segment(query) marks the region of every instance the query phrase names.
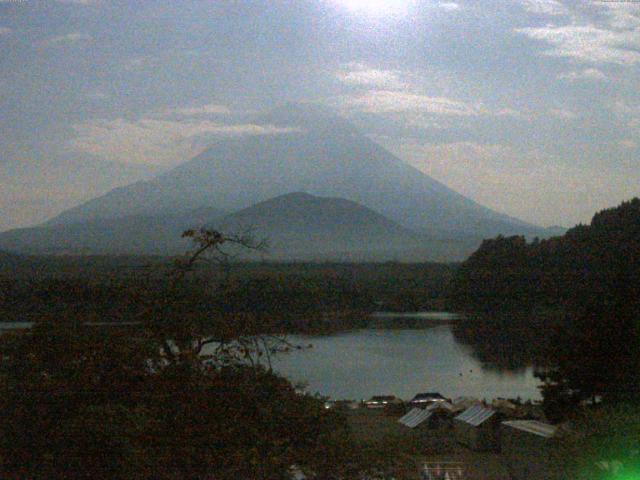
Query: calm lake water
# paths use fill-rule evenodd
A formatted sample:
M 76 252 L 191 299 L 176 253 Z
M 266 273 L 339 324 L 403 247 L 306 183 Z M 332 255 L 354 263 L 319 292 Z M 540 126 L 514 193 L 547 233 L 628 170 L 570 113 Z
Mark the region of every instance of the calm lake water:
M 295 382 L 299 381 L 307 383 L 307 390 L 337 399 L 361 399 L 380 394 L 392 394 L 404 399 L 410 399 L 419 391 L 437 391 L 448 397 L 467 396 L 490 399 L 498 397 L 520 397 L 524 399 L 539 399 L 538 381 L 533 374 L 533 367 L 515 371 L 501 371 L 494 369 L 485 369 L 480 362 L 473 357 L 471 348 L 457 343 L 449 324 L 418 329 L 365 329 L 323 337 L 297 336 L 289 337 L 293 342 L 303 345 L 312 344 L 313 348 L 277 356 L 273 363 L 274 369 Z
M 312 348 L 279 355 L 273 359 L 273 368 L 294 382 L 305 382 L 308 392 L 317 393 L 337 399 L 364 399 L 381 394 L 392 394 L 404 399 L 410 399 L 418 392 L 435 391 L 451 398 L 462 396 L 491 399 L 498 397 L 533 399 L 541 399 L 538 388 L 539 382 L 534 376 L 532 367 L 511 371 L 483 367 L 482 363 L 474 357 L 472 347 L 459 344 L 455 339 L 449 323 L 415 329 L 364 329 L 327 336 L 290 336 L 289 340 L 296 344 L 304 345 L 313 344 Z M 439 312 L 424 312 L 413 314 L 378 314 L 373 317 L 392 319 L 416 318 L 428 321 L 451 322 L 459 318 L 454 314 Z M 0 330 L 30 328 L 32 322 L 0 322 Z

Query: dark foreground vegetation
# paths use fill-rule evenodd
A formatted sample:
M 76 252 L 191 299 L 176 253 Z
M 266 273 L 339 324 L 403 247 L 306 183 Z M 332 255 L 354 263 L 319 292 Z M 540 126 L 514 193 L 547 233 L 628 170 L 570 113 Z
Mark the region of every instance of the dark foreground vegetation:
M 171 307 L 188 309 L 188 314 L 206 319 L 218 315 L 242 313 L 260 316 L 276 321 L 281 331 L 288 333 L 324 333 L 367 326 L 369 314 L 376 310 L 405 311 L 439 310 L 445 307 L 445 292 L 454 270 L 454 265 L 385 263 L 381 264 L 331 263 L 233 263 L 201 262 L 181 284 L 183 299 L 180 306 Z M 115 322 L 135 320 L 141 307 L 142 294 L 147 302 L 157 302 L 164 298 L 170 285 L 171 262 L 163 257 L 27 257 L 19 266 L 6 264 L 0 271 L 0 321 L 31 321 L 51 312 L 72 311 L 85 317 Z
M 218 263 L 225 258 L 221 249 L 230 242 L 253 248 L 249 239 L 228 238 L 214 231 L 187 232 L 194 242 L 194 251 L 169 268 L 148 274 L 143 282 L 131 273 L 106 282 L 94 264 L 90 274 L 75 271 L 33 283 L 20 275 L 4 280 L 3 301 L 7 312 L 16 314 L 24 305 L 33 304 L 26 317 L 36 322 L 30 330 L 10 332 L 0 336 L 0 477 L 22 479 L 112 478 L 161 479 L 290 479 L 293 471 L 305 472 L 309 479 L 357 478 L 367 472 L 392 476 L 399 466 L 383 456 L 370 455 L 353 441 L 343 414 L 324 408 L 323 399 L 298 392 L 291 383 L 270 371 L 271 356 L 296 347 L 282 337 L 283 322 L 275 319 L 281 301 L 303 313 L 313 304 L 305 297 L 314 293 L 342 308 L 339 292 L 323 291 L 314 281 L 313 269 L 346 268 L 333 266 L 296 267 L 299 276 L 310 275 L 308 281 L 278 283 L 280 267 L 261 267 L 271 276 L 268 290 L 252 275 L 235 282 L 225 273 L 210 285 L 210 269 L 199 265 L 209 252 Z M 375 293 L 354 282 L 350 292 Z M 247 289 L 253 293 L 237 299 L 230 294 Z M 364 306 L 366 296 L 353 300 L 355 306 Z M 116 324 L 107 326 L 98 323 L 105 319 Z M 224 292 L 225 303 L 215 299 Z M 293 297 L 284 295 L 290 287 Z M 136 320 L 130 324 L 115 320 Z
M 590 225 L 579 225 L 560 237 L 527 243 L 523 237 L 501 237 L 486 241 L 459 269 L 452 284 L 451 299 L 455 307 L 474 314 L 456 326 L 457 336 L 479 347 L 478 353 L 488 362 L 538 363 L 547 417 L 556 422 L 570 420 L 574 427 L 564 443 L 567 463 L 574 470 L 565 470 L 566 478 L 605 478 L 593 476 L 595 460 L 615 460 L 634 475 L 638 475 L 640 459 L 640 199 L 636 198 L 617 207 L 596 213 Z M 606 478 L 628 478 L 622 469 L 617 476 Z
M 453 327 L 457 339 L 469 344 L 486 364 L 514 368 L 534 364 L 538 367 L 547 418 L 566 427 L 557 443 L 558 478 L 605 478 L 595 465 L 600 461 L 615 466 L 619 474 L 636 474 L 640 464 L 640 199 L 596 214 L 590 225 L 572 228 L 562 237 L 530 242 L 521 237 L 488 239 L 462 266 L 429 264 L 231 264 L 221 249 L 228 243 L 253 249 L 250 239 L 225 237 L 213 231 L 187 232 L 194 244 L 194 252 L 169 264 L 159 258 L 96 257 L 88 258 L 28 258 L 3 255 L 0 282 L 0 310 L 3 320 L 35 321 L 32 330 L 0 335 L 0 478 L 285 479 L 298 469 L 312 478 L 361 478 L 367 472 L 404 478 L 406 466 L 355 439 L 343 411 L 324 409 L 322 399 L 301 393 L 270 369 L 271 356 L 300 347 L 289 343 L 284 333 L 327 333 L 365 326 L 372 310 L 412 311 L 451 308 L 468 314 Z

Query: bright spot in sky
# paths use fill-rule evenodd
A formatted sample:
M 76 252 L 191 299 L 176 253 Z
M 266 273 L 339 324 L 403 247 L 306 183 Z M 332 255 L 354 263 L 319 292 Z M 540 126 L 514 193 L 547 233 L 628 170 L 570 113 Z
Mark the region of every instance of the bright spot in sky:
M 414 0 L 334 0 L 340 5 L 352 12 L 369 16 L 377 17 L 402 15 L 408 13 L 409 8 Z

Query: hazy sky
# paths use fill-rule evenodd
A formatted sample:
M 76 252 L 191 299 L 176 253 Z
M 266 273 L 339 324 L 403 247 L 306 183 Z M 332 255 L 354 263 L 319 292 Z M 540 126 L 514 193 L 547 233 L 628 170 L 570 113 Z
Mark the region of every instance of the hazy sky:
M 62 1 L 0 0 L 0 229 L 31 224 L 115 186 L 149 176 L 188 159 L 216 135 L 279 134 L 278 128 L 250 123 L 253 114 L 288 102 L 310 102 L 332 107 L 400 157 L 454 189 L 494 209 L 541 225 L 586 223 L 597 209 L 614 205 L 640 193 L 640 2 L 527 0 L 438 1 L 434 0 L 330 0 L 252 1 L 68 0 Z

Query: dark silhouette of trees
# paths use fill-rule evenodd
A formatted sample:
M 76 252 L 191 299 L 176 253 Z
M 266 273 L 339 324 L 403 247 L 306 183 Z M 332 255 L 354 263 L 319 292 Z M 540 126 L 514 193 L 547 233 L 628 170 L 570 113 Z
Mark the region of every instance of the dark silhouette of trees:
M 491 339 L 496 343 L 520 345 L 524 335 L 531 344 L 546 345 L 539 352 L 551 366 L 539 375 L 544 381 L 543 392 L 549 415 L 557 419 L 565 415 L 571 406 L 583 401 L 617 402 L 629 399 L 637 399 L 640 392 L 640 242 L 640 199 L 636 198 L 617 207 L 597 213 L 589 226 L 580 225 L 570 230 L 563 236 L 527 244 L 523 237 L 501 238 L 486 241 L 461 267 L 451 285 L 452 299 L 460 309 L 485 315 L 481 320 L 467 325 L 469 336 L 483 337 L 477 332 L 502 324 L 508 335 L 504 339 L 497 334 Z M 510 330 L 502 320 L 515 313 L 517 328 Z M 553 318 L 552 322 L 545 322 L 543 318 Z
M 292 384 L 270 371 L 268 356 L 292 346 L 269 325 L 247 315 L 205 318 L 195 314 L 188 279 L 196 265 L 210 252 L 218 253 L 230 243 L 245 248 L 258 247 L 247 238 L 226 237 L 216 231 L 185 232 L 194 240 L 195 250 L 171 270 L 170 287 L 163 298 L 141 292 L 130 292 L 140 305 L 139 323 L 107 326 L 88 322 L 86 316 L 71 309 L 41 316 L 31 330 L 10 333 L 0 337 L 0 477 L 5 478 L 55 479 L 69 478 L 204 479 L 288 479 L 294 466 L 316 478 L 346 478 L 362 466 L 352 454 L 344 420 L 337 412 L 325 410 L 319 398 L 296 392 Z
M 586 480 L 617 479 L 635 479 L 640 471 L 640 414 L 637 405 L 626 403 L 594 408 L 575 414 L 568 429 L 561 427 L 555 448 L 551 458 L 557 468 L 557 474 L 552 478 L 560 480 L 578 478 Z

